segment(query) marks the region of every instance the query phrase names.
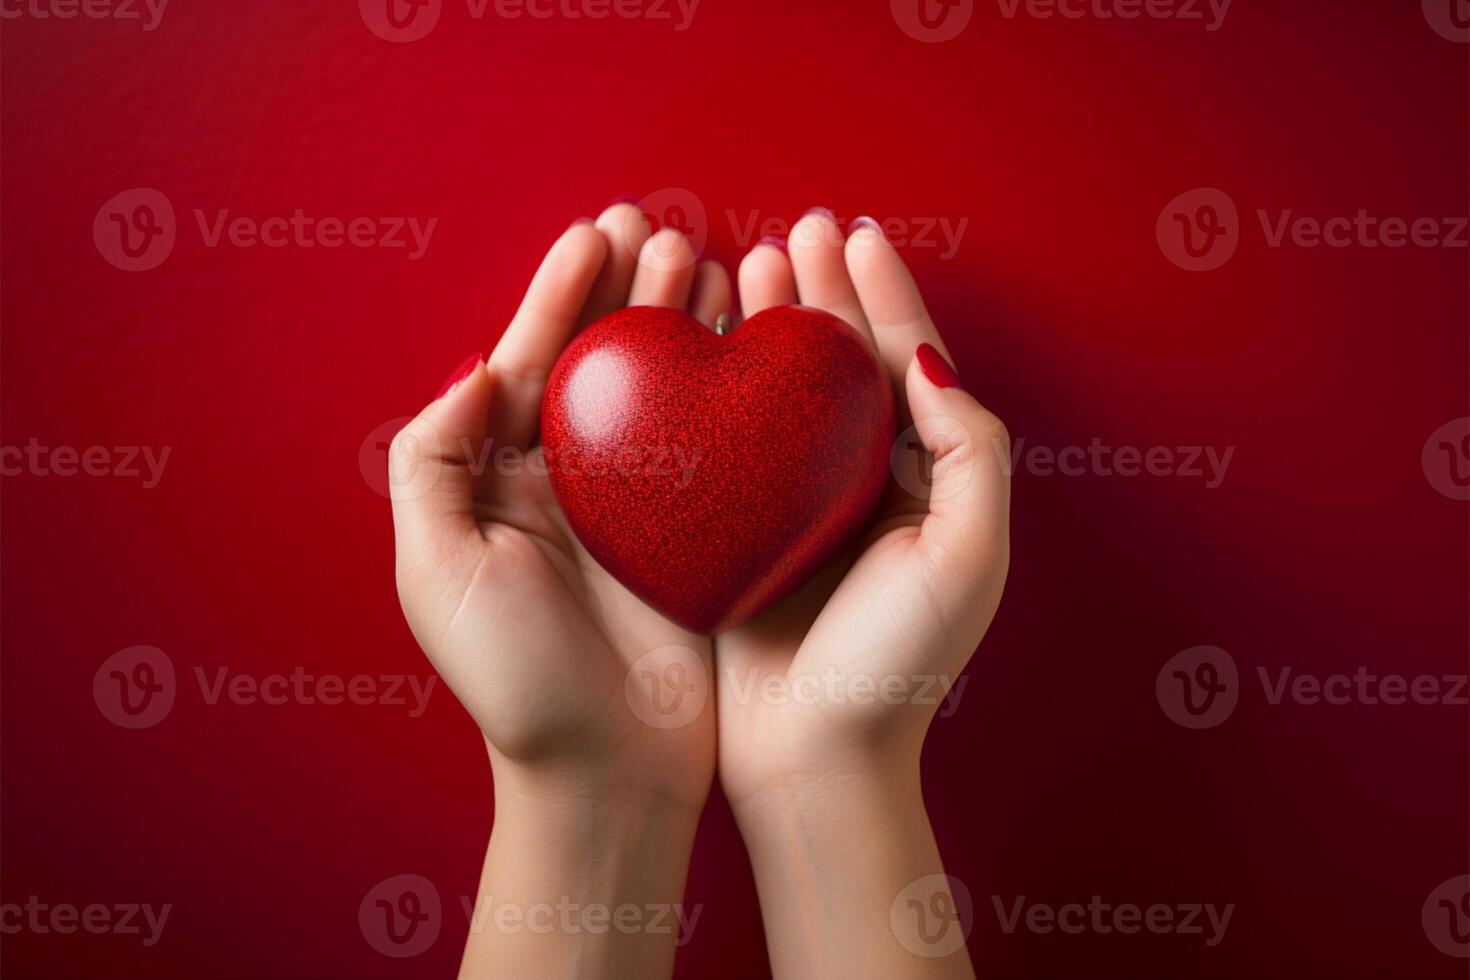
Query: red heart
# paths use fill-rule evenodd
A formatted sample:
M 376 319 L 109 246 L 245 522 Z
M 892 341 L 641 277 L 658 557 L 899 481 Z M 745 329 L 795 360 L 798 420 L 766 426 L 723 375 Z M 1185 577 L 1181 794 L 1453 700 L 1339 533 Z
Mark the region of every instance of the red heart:
M 550 377 L 543 402 L 542 437 L 553 490 L 574 533 L 597 561 L 635 594 L 676 622 L 699 633 L 715 633 L 739 624 L 796 588 L 865 526 L 887 482 L 895 419 L 892 386 L 868 344 L 842 320 L 813 308 L 780 306 L 759 313 L 721 338 L 681 310 L 634 306 L 611 314 L 589 327 L 563 352 Z

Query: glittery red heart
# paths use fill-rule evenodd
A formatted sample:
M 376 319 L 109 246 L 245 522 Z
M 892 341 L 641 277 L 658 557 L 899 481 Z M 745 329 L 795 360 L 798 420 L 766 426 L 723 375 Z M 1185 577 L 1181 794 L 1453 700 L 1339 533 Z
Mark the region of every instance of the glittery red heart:
M 883 368 L 853 328 L 825 312 L 803 307 L 768 308 L 722 338 L 681 310 L 633 306 L 590 325 L 562 354 L 549 380 L 543 404 L 542 435 L 552 487 L 572 529 L 593 557 L 631 591 L 681 625 L 701 633 L 716 633 L 743 622 L 794 589 L 864 528 L 887 482 L 894 425 L 893 391 Z

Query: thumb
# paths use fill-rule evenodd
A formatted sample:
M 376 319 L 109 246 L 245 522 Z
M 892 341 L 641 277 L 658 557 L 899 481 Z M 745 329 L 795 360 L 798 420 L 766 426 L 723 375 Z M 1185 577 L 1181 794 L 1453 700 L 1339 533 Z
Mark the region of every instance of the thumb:
M 973 596 L 976 588 L 1005 575 L 1009 562 L 1010 439 L 1003 423 L 962 388 L 953 368 L 934 347 L 926 343 L 919 346 L 905 374 L 905 388 L 918 439 L 933 461 L 928 480 L 900 482 L 907 487 L 921 489 L 929 504 L 921 528 L 918 545 L 936 573 L 934 585 L 959 603 Z
M 474 354 L 453 373 L 438 396 L 393 438 L 388 455 L 390 496 L 392 501 L 396 548 L 401 559 L 421 558 L 436 562 L 477 528 L 474 509 L 474 474 L 472 466 L 485 439 L 493 385 L 481 355 Z

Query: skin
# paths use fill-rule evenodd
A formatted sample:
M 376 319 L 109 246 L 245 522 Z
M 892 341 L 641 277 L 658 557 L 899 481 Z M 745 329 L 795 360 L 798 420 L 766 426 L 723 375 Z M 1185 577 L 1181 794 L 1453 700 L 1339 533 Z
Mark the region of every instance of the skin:
M 931 490 L 915 498 L 895 480 L 868 535 L 851 552 L 761 617 L 714 639 L 688 634 L 630 594 L 591 559 L 565 525 L 533 448 L 543 387 L 557 356 L 579 328 L 624 305 L 681 306 L 709 326 L 731 305 L 731 282 L 719 264 L 697 261 L 688 242 L 672 228 L 652 236 L 638 207 L 623 203 L 567 230 L 552 247 L 493 354 L 404 428 L 390 450 L 399 594 L 411 629 L 431 660 L 483 731 L 495 781 L 495 818 L 482 874 L 478 926 L 471 927 L 461 977 L 671 975 L 678 916 L 622 913 L 650 928 L 607 927 L 618 907 L 669 909 L 681 902 L 695 827 L 717 767 L 755 869 L 773 970 L 780 977 L 972 977 L 967 952 L 916 943 L 904 921 L 917 906 L 943 912 L 948 891 L 920 791 L 918 756 L 937 705 L 913 697 L 958 676 L 995 614 L 1008 565 L 1008 441 L 1001 423 L 960 388 L 936 387 L 913 362 L 920 342 L 945 349 L 902 260 L 874 229 L 847 237 L 823 214 L 809 214 L 792 230 L 788 255 L 772 245 L 758 245 L 741 263 L 738 280 L 745 312 L 796 301 L 827 310 L 851 323 L 889 369 L 900 408 L 900 431 L 911 425 L 933 461 Z M 506 926 L 495 910 L 540 907 L 585 909 L 585 920 L 557 911 L 553 929 Z M 793 697 L 803 677 L 857 693 L 884 679 L 885 697 Z M 486 441 L 528 465 L 473 466 Z M 663 717 L 673 675 L 687 699 L 673 728 Z

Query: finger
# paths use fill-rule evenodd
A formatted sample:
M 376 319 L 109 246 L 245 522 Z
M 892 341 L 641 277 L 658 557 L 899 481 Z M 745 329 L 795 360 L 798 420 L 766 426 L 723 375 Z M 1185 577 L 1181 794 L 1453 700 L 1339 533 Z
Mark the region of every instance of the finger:
M 606 238 L 608 247 L 606 263 L 593 288 L 591 298 L 583 312 L 580 326 L 584 326 L 626 305 L 637 265 L 638 256 L 651 231 L 647 218 L 639 206 L 632 203 L 619 202 L 606 208 L 594 223 Z
M 687 238 L 676 229 L 666 227 L 649 237 L 640 250 L 628 301 L 629 306 L 644 305 L 679 308 L 687 307 L 694 276 L 696 256 Z
M 745 256 L 738 269 L 739 290 L 743 315 L 747 318 L 769 307 L 795 304 L 797 300 L 797 289 L 793 270 L 783 240 L 772 237 L 763 240 Z
M 948 359 L 948 353 L 906 265 L 872 218 L 862 217 L 855 220 L 845 248 L 846 265 L 862 306 L 868 318 L 880 356 L 896 386 L 903 384 L 915 351 L 923 343 L 930 344 Z
M 906 371 L 906 393 L 919 439 L 934 460 L 927 490 L 927 513 L 921 527 L 918 544 L 934 572 L 935 588 L 970 590 L 976 574 L 1003 573 L 1008 557 L 1008 522 L 1010 491 L 1010 439 L 1002 422 L 963 389 L 949 364 L 933 347 L 920 346 Z M 977 566 L 976 556 L 992 556 L 999 569 Z
M 872 334 L 847 269 L 844 257 L 844 238 L 830 212 L 822 207 L 807 212 L 793 228 L 787 245 L 801 303 L 828 311 L 849 323 L 871 342 Z
M 730 277 L 720 262 L 708 260 L 699 263 L 696 268 L 689 307 L 691 314 L 707 327 L 714 328 L 718 317 L 728 314 L 732 296 Z
M 572 225 L 553 245 L 532 280 L 521 305 L 489 359 L 488 368 L 496 380 L 496 400 L 497 436 L 507 445 L 525 447 L 538 424 L 540 402 L 547 377 L 574 330 L 589 297 L 590 290 L 601 272 L 608 249 L 607 240 L 595 226 L 585 221 Z
M 477 354 L 457 375 L 463 374 L 394 437 L 388 453 L 389 477 L 397 552 L 404 561 L 439 563 L 477 532 L 474 505 L 474 456 L 484 441 L 494 382 Z

